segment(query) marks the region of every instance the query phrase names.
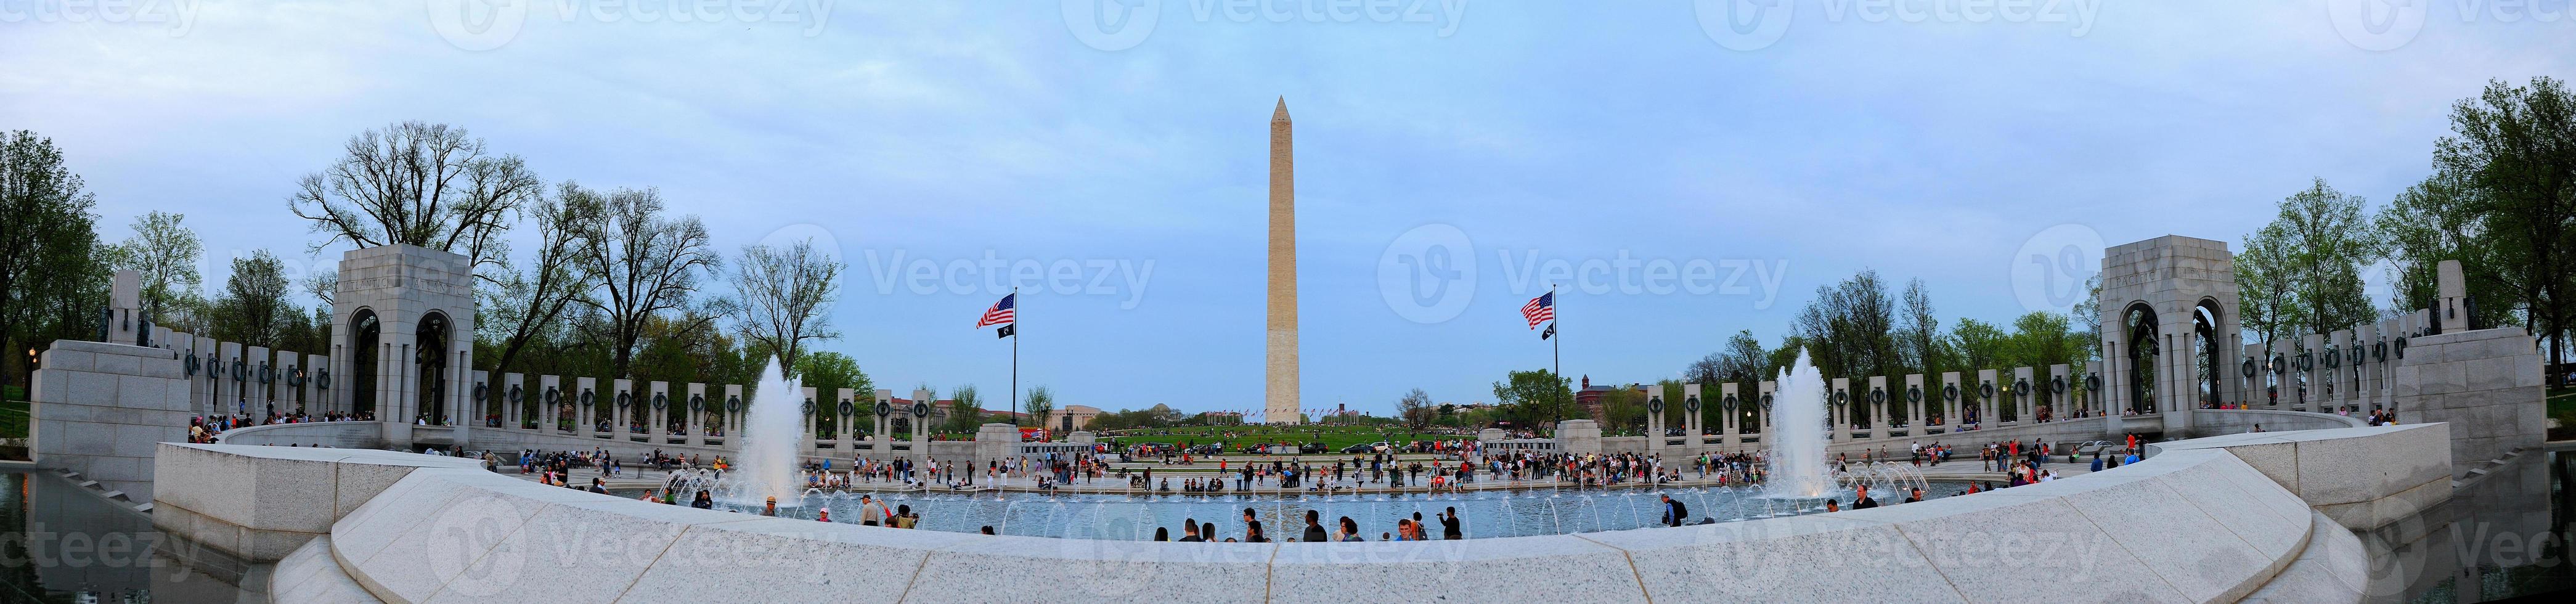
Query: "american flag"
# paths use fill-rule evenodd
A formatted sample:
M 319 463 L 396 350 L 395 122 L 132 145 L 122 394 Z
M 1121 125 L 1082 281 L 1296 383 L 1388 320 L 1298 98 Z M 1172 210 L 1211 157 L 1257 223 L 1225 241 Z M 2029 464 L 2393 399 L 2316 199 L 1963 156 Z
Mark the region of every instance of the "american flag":
M 1553 299 L 1553 291 L 1533 299 L 1521 308 L 1521 313 L 1527 321 L 1529 328 L 1534 329 L 1539 325 L 1555 318 Z
M 977 329 L 994 325 L 1015 323 L 1015 302 L 1016 292 L 1002 298 L 985 312 L 976 325 Z

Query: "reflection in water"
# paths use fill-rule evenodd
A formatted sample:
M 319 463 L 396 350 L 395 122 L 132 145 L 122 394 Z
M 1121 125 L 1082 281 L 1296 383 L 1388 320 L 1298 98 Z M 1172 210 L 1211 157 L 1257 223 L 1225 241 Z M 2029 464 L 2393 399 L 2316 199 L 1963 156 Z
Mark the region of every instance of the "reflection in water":
M 250 568 L 242 560 L 164 535 L 152 527 L 151 517 L 105 500 L 51 473 L 0 472 L 0 601 L 148 603 L 153 602 L 233 602 L 243 593 L 236 585 Z
M 2374 601 L 2406 601 L 2430 603 L 2479 602 L 2576 588 L 2576 571 L 2568 563 L 2571 511 L 2576 511 L 2562 492 L 2575 470 L 2568 455 L 2557 452 L 2530 452 L 2484 476 L 2460 483 L 2450 501 L 2414 516 L 2359 535 L 2371 555 L 2370 594 Z

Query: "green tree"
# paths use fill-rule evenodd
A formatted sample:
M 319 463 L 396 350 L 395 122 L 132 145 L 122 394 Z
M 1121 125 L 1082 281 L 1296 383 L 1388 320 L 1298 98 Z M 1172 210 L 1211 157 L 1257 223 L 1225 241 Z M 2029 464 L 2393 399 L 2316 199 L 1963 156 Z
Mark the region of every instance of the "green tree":
M 2361 266 L 2381 256 L 2384 247 L 2368 216 L 2361 210 L 2366 200 L 2335 190 L 2320 177 L 2310 187 L 2284 199 L 2275 220 L 2264 228 L 2261 236 L 2281 246 L 2279 253 L 2287 259 L 2287 278 L 2293 293 L 2302 334 L 2322 334 L 2377 320 L 2377 312 L 2362 289 Z
M 60 338 L 96 334 L 98 308 L 104 305 L 107 276 L 102 270 L 108 249 L 98 244 L 95 234 L 94 196 L 84 190 L 83 180 L 65 166 L 62 154 L 51 140 L 22 129 L 0 137 L 0 339 L 6 342 L 0 349 L 23 350 Z M 23 355 L 0 355 L 25 369 Z M 15 384 L 27 385 L 25 372 L 14 372 Z
M 841 353 L 829 351 L 819 351 L 805 354 L 797 364 L 797 372 L 804 386 L 816 388 L 818 392 L 827 393 L 836 397 L 838 389 L 847 388 L 873 397 L 876 389 L 872 381 L 851 357 Z
M 288 299 L 293 283 L 285 277 L 282 260 L 265 250 L 255 250 L 250 256 L 234 258 L 223 290 L 215 302 L 210 324 L 215 337 L 245 345 L 274 348 L 296 328 L 301 327 L 304 316 L 301 309 Z
M 1045 386 L 1034 386 L 1028 390 L 1023 406 L 1026 412 L 1038 427 L 1053 429 L 1049 420 L 1054 411 L 1054 403 L 1050 389 Z
M 139 276 L 140 296 L 145 315 L 157 323 L 169 324 L 168 315 L 194 309 L 196 305 L 190 303 L 202 281 L 197 265 L 203 255 L 203 246 L 196 234 L 181 223 L 185 217 L 181 214 L 155 211 L 136 218 L 131 225 L 135 234 L 119 244 L 117 268 L 136 270 Z
M 1497 406 L 1510 409 L 1504 414 L 1516 421 L 1528 422 L 1522 426 L 1543 425 L 1552 428 L 1554 422 L 1564 419 L 1565 406 L 1572 403 L 1570 382 L 1562 377 L 1545 370 L 1509 371 L 1506 381 L 1493 383 L 1493 391 Z
M 2488 306 L 2517 305 L 2537 334 L 2550 340 L 2551 364 L 2564 363 L 2569 313 L 2576 305 L 2565 293 L 2576 284 L 2576 199 L 2576 138 L 2576 99 L 2558 79 L 2538 76 L 2522 87 L 2492 79 L 2476 98 L 2455 102 L 2450 117 L 2453 134 L 2437 141 L 2433 159 L 2434 171 L 2410 217 L 2438 216 L 2435 223 L 2460 236 L 2443 240 L 2411 242 L 2424 247 L 2400 250 L 2401 264 L 2416 274 L 2405 281 L 2421 284 L 2439 259 L 2463 259 L 2464 276 L 2482 315 Z M 2504 294 L 2492 299 L 2475 298 L 2480 291 Z
M 797 358 L 809 341 L 826 341 L 840 337 L 831 326 L 829 312 L 835 299 L 837 278 L 845 266 L 807 239 L 783 246 L 746 245 L 734 274 L 735 294 L 734 317 L 744 338 L 788 358 Z
M 983 421 L 978 392 L 975 386 L 968 384 L 954 388 L 951 395 L 952 401 L 947 422 L 943 428 L 944 431 L 971 433 L 980 428 Z

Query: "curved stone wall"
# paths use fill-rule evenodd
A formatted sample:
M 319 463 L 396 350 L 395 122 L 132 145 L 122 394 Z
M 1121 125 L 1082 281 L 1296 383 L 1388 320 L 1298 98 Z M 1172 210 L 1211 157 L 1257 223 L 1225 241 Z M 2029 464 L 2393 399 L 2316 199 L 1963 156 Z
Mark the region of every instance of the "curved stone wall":
M 2231 454 L 2209 450 L 2167 452 L 2153 461 L 2087 476 L 1991 493 L 1849 512 L 1688 527 L 1422 543 L 1202 544 L 1077 540 L 914 531 L 762 517 L 640 502 L 542 485 L 474 470 L 423 467 L 331 526 L 329 548 L 348 575 L 384 601 L 523 599 L 727 601 L 753 594 L 819 590 L 859 600 L 993 601 L 996 581 L 1063 599 L 1350 601 L 1373 598 L 1391 585 L 1437 585 L 1444 595 L 1469 600 L 1702 601 L 1845 599 L 1894 595 L 1910 600 L 2094 600 L 2225 601 L 2253 592 L 2303 551 L 2312 523 L 2308 504 Z M 2033 560 L 2047 560 L 2047 581 L 2030 581 Z
M 2334 414 L 2284 410 L 2245 409 L 2196 410 L 2193 429 L 2197 437 L 2247 432 L 2259 424 L 2266 432 L 2331 429 L 2368 426 L 2367 419 Z
M 283 446 L 294 445 L 308 447 L 317 446 L 347 449 L 375 449 L 383 446 L 383 423 L 371 421 L 339 421 L 265 425 L 236 428 L 217 434 L 216 441 L 221 444 Z

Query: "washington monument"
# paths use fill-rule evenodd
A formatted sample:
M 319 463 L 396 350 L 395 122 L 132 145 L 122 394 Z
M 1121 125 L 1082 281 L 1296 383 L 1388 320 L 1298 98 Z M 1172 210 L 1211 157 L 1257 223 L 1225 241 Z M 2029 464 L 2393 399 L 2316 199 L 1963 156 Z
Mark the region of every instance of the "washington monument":
M 1267 263 L 1266 373 L 1265 422 L 1273 424 L 1295 424 L 1300 422 L 1296 248 L 1294 203 L 1292 125 L 1282 96 L 1270 122 L 1270 168 Z

